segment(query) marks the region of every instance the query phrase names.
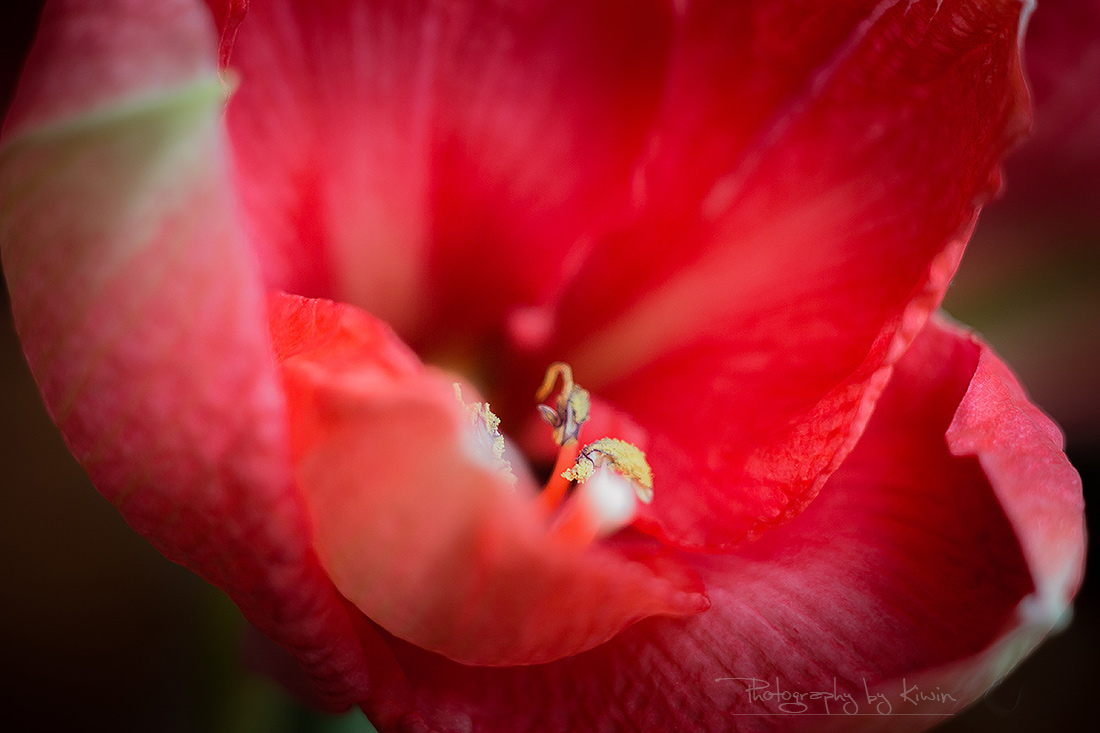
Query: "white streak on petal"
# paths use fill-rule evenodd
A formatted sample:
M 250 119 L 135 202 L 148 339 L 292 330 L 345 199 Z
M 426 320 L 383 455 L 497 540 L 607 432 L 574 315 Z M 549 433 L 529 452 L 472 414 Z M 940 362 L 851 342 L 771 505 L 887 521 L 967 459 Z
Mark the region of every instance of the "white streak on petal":
M 576 499 L 584 510 L 593 520 L 600 536 L 610 535 L 627 525 L 633 520 L 637 512 L 636 492 L 632 483 L 608 467 L 600 467 L 592 477 L 578 487 Z

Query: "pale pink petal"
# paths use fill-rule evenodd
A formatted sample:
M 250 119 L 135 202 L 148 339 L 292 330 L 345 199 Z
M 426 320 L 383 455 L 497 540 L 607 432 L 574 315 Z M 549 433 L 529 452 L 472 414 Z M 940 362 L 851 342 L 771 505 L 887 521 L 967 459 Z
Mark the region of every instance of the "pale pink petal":
M 252 622 L 297 654 L 315 684 L 321 704 L 338 708 L 368 694 L 363 656 L 343 605 L 313 554 L 300 504 L 292 486 L 285 432 L 285 410 L 270 353 L 262 295 L 254 262 L 234 222 L 220 119 L 225 92 L 217 72 L 214 27 L 203 5 L 182 0 L 69 1 L 47 8 L 0 146 L 0 243 L 17 329 L 51 415 L 96 485 L 132 525 L 168 557 L 191 568 L 226 591 Z

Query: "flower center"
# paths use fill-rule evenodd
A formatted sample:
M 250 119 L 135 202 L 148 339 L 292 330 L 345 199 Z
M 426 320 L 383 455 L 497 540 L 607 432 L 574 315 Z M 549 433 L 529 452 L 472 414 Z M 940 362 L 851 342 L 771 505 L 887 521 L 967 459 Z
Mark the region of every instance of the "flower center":
M 604 437 L 581 447 L 580 434 L 591 413 L 591 400 L 588 392 L 574 381 L 571 366 L 562 362 L 555 362 L 548 367 L 543 381 L 536 394 L 539 414 L 552 430 L 553 441 L 559 446 L 559 453 L 550 477 L 537 498 L 537 506 L 557 533 L 582 543 L 612 534 L 630 523 L 637 512 L 637 502 L 650 503 L 653 497 L 653 476 L 643 452 L 634 445 L 618 438 Z M 505 456 L 505 441 L 499 430 L 500 420 L 490 409 L 488 403 L 480 402 L 467 405 L 463 402 L 480 442 L 496 459 L 499 471 L 506 474 L 514 485 L 516 479 Z M 552 405 L 544 403 L 560 379 L 561 387 Z M 462 402 L 460 386 L 455 384 L 456 397 Z

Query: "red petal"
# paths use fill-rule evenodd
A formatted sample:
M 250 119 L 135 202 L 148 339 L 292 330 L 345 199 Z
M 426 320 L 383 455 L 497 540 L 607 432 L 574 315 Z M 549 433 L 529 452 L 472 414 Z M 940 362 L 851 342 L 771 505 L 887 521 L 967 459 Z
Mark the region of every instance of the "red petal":
M 1093 0 L 1058 0 L 1039 3 L 1028 28 L 1025 50 L 1026 66 L 1036 109 L 1034 134 L 1012 159 L 1009 168 L 1007 203 L 1002 208 L 1021 218 L 1071 219 L 1069 226 L 1098 226 L 1096 201 L 1100 200 L 1100 84 L 1095 83 L 1100 76 L 1100 4 Z
M 1035 611 L 1055 615 L 1066 606 L 1080 584 L 1083 559 L 1084 531 L 1081 520 L 1083 505 L 1080 480 L 1073 468 L 1060 457 L 1065 444 L 1061 431 L 1036 407 L 1032 405 L 1012 372 L 989 349 L 982 349 L 976 373 L 946 435 L 952 454 L 959 456 L 973 456 L 978 459 L 1019 538 L 1024 555 L 1036 579 L 1039 607 Z
M 733 555 L 696 558 L 714 604 L 707 613 L 681 620 L 648 619 L 588 653 L 548 665 L 500 670 L 465 668 L 390 638 L 389 649 L 369 641 L 377 691 L 364 708 L 381 731 L 413 730 L 418 722 L 438 731 L 700 730 L 705 731 L 760 730 L 760 714 L 778 712 L 776 700 L 750 700 L 743 683 L 728 678 L 755 678 L 793 692 L 833 691 L 851 694 L 863 713 L 876 713 L 877 700 L 868 705 L 865 690 L 887 693 L 893 712 L 951 713 L 973 700 L 1053 626 L 1081 579 L 1084 527 L 1079 480 L 1051 437 L 1053 426 L 1025 401 L 1002 364 L 966 335 L 932 324 L 903 360 L 860 444 L 805 513 Z M 954 695 L 954 700 L 912 708 L 901 697 L 901 678 Z M 769 730 L 819 729 L 822 718 L 768 717 Z M 888 718 L 891 728 L 928 727 L 939 718 Z M 960 435 L 997 435 L 980 443 L 977 461 L 961 444 Z M 882 725 L 884 718 L 845 718 L 845 729 Z M 1042 513 L 1028 513 L 1037 502 L 1045 505 Z M 807 702 L 824 713 L 821 699 Z
M 664 2 L 598 3 L 394 2 L 356 3 L 332 0 L 307 3 L 269 2 L 254 4 L 240 30 L 232 58 L 242 82 L 228 115 L 245 207 L 271 284 L 308 295 L 331 295 L 361 306 L 390 323 L 406 338 L 424 337 L 429 320 L 436 336 L 454 326 L 468 331 L 501 324 L 508 304 L 534 301 L 555 282 L 565 253 L 597 219 L 610 215 L 626 188 L 628 174 L 659 101 L 669 25 Z
M 1026 95 L 1019 67 L 1017 36 L 1021 6 L 1015 3 L 887 3 L 857 12 L 822 8 L 822 29 L 792 5 L 693 4 L 681 31 L 670 93 L 683 104 L 669 104 L 664 123 L 676 132 L 663 136 L 649 177 L 657 191 L 640 224 L 598 245 L 561 301 L 559 357 L 571 362 L 579 381 L 616 403 L 653 434 L 655 474 L 665 477 L 649 516 L 665 537 L 687 545 L 728 546 L 798 514 L 853 445 L 893 364 L 940 300 L 973 225 L 978 206 L 997 186 L 999 158 L 1026 125 Z M 742 24 L 754 29 L 750 52 L 727 40 Z M 761 87 L 769 114 L 747 101 L 745 122 L 736 122 L 743 99 L 756 100 Z M 790 64 L 770 65 L 759 60 L 789 54 Z M 791 28 L 804 28 L 813 41 L 787 35 Z M 674 174 L 684 188 L 667 189 Z
M 213 15 L 218 29 L 220 39 L 219 48 L 219 64 L 223 67 L 228 64 L 239 26 L 248 9 L 249 0 L 205 0 Z
M 342 603 L 312 553 L 300 504 L 292 488 L 285 436 L 285 411 L 270 353 L 258 276 L 231 213 L 224 139 L 219 128 L 224 93 L 215 66 L 215 38 L 208 14 L 200 4 L 180 1 L 74 1 L 51 4 L 24 74 L 0 153 L 0 238 L 16 324 L 33 372 L 72 451 L 130 524 L 166 555 L 223 588 L 257 626 L 299 655 L 325 704 L 339 708 L 367 694 L 363 656 Z
M 272 330 L 288 397 L 298 481 L 310 510 L 318 554 L 340 591 L 370 618 L 401 638 L 463 662 L 494 665 L 525 664 L 560 658 L 602 643 L 626 626 L 646 616 L 695 614 L 707 606 L 695 582 L 673 567 L 652 567 L 604 547 L 577 547 L 547 530 L 533 503 L 534 488 L 522 479 L 513 489 L 496 470 L 488 451 L 477 444 L 476 434 L 446 375 L 425 370 L 384 324 L 349 306 L 282 295 L 271 302 Z

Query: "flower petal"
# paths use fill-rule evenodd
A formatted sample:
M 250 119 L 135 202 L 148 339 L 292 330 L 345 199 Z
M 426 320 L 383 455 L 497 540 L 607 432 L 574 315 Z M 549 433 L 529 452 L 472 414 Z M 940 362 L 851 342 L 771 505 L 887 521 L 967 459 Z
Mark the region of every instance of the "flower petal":
M 343 604 L 312 554 L 301 506 L 292 486 L 285 432 L 285 410 L 272 361 L 256 267 L 234 222 L 221 121 L 224 92 L 217 74 L 214 29 L 202 4 L 182 1 L 71 0 L 47 8 L 0 146 L 0 243 L 17 329 L 49 410 L 96 485 L 132 525 L 170 559 L 186 565 L 225 590 L 254 624 L 299 655 L 319 693 L 319 703 L 338 708 L 367 694 L 363 657 Z
M 621 204 L 628 175 L 658 105 L 670 24 L 668 7 L 661 1 L 602 3 L 531 3 L 326 0 L 308 3 L 277 1 L 254 4 L 241 26 L 231 58 L 242 87 L 229 106 L 228 117 L 245 209 L 271 285 L 302 294 L 331 296 L 361 306 L 393 325 L 406 341 L 424 337 L 427 321 L 435 335 L 453 328 L 484 330 L 487 320 L 499 328 L 509 303 L 533 301 L 554 281 L 566 253 L 595 220 Z
M 213 15 L 220 36 L 219 51 L 219 66 L 227 67 L 238 28 L 248 9 L 249 0 L 204 0 Z
M 643 559 L 601 546 L 578 546 L 563 535 L 549 531 L 536 510 L 533 486 L 522 478 L 514 487 L 502 477 L 490 451 L 478 444 L 476 433 L 447 376 L 424 368 L 384 324 L 348 305 L 279 295 L 271 301 L 272 332 L 288 400 L 298 481 L 310 510 L 318 555 L 340 591 L 370 618 L 398 636 L 459 661 L 492 665 L 527 664 L 560 658 L 602 643 L 626 626 L 649 615 L 687 615 L 707 607 L 696 579 L 651 552 Z
M 1036 109 L 1034 133 L 1010 162 L 1005 208 L 1017 216 L 1059 221 L 1063 217 L 1073 225 L 1097 226 L 1097 201 L 1100 197 L 1100 86 L 1095 81 L 1100 75 L 1100 5 L 1093 0 L 1060 0 L 1039 3 L 1029 25 L 1025 48 L 1025 56 L 1029 82 Z
M 868 701 L 866 692 L 886 694 L 892 712 L 952 713 L 973 700 L 1053 626 L 1081 581 L 1083 526 L 1080 482 L 1052 437 L 1053 426 L 1026 402 L 1001 363 L 970 336 L 933 322 L 901 362 L 861 442 L 806 512 L 730 556 L 699 556 L 696 561 L 714 604 L 708 612 L 686 619 L 649 619 L 592 651 L 548 665 L 502 670 L 468 669 L 390 638 L 388 649 L 371 646 L 372 671 L 380 684 L 365 710 L 382 731 L 414 729 L 416 722 L 438 731 L 680 730 L 719 731 L 761 730 L 761 715 L 781 712 L 775 699 L 750 699 L 745 687 L 751 679 L 792 692 L 850 694 L 866 717 L 842 719 L 846 729 L 887 725 L 890 731 L 928 727 L 943 717 L 877 717 L 879 699 Z M 828 721 L 817 716 L 767 717 L 768 730 L 820 730 Z M 901 697 L 903 678 L 954 697 L 914 705 Z M 1043 554 L 1029 550 L 1057 532 L 1064 537 Z M 963 436 L 993 436 L 979 440 L 974 456 Z M 824 713 L 824 699 L 804 700 Z M 1027 513 L 1037 502 L 1045 504 L 1042 513 Z M 842 713 L 843 699 L 832 704 L 831 712 Z
M 849 6 L 834 20 L 828 6 L 821 36 L 795 5 L 702 3 L 689 6 L 669 91 L 684 104 L 666 108 L 678 147 L 659 146 L 648 186 L 658 187 L 639 224 L 597 244 L 559 303 L 557 358 L 568 359 L 582 383 L 618 405 L 655 436 L 654 472 L 665 475 L 666 489 L 650 509 L 650 524 L 665 537 L 689 546 L 728 547 L 802 511 L 856 440 L 894 363 L 941 299 L 983 201 L 997 189 L 999 158 L 1027 125 L 1026 95 L 1016 42 L 1023 8 L 1018 2 L 886 2 L 870 7 Z M 754 57 L 792 53 L 791 66 L 743 62 L 738 44 L 724 40 L 741 23 L 785 32 L 754 34 Z M 755 85 L 764 87 L 771 117 L 749 103 L 746 122 L 735 124 L 728 141 L 724 122 L 736 116 Z M 671 171 L 683 171 L 685 193 L 666 190 Z M 812 29 L 813 42 L 785 35 L 790 27 Z M 770 15 L 798 18 L 779 25 Z
M 1080 585 L 1084 546 L 1083 505 L 1080 477 L 1062 457 L 1065 441 L 1059 428 L 1040 410 L 1031 403 L 1011 370 L 987 348 L 981 350 L 976 372 L 945 436 L 952 455 L 977 458 L 1016 533 L 1037 585 L 1034 611 L 1046 623 L 1057 620 Z

